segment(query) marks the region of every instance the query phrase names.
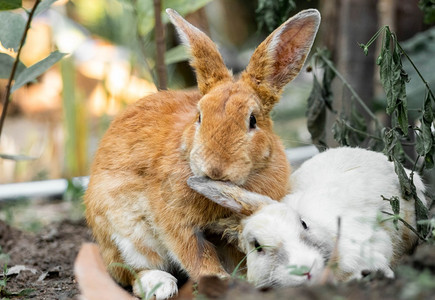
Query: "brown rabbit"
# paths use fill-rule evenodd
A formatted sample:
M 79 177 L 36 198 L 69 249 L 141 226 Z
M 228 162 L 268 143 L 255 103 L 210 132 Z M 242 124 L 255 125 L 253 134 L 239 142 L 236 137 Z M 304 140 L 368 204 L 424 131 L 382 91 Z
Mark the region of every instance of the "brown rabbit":
M 114 120 L 101 142 L 92 167 L 90 182 L 85 198 L 87 220 L 101 249 L 103 258 L 113 277 L 123 285 L 133 284 L 134 294 L 139 294 L 141 286 L 146 293 L 160 283 L 155 295 L 159 299 L 167 298 L 177 293 L 177 279 L 169 273 L 177 269 L 184 271 L 195 281 L 202 275 L 212 274 L 222 276 L 228 275 L 220 262 L 214 246 L 203 238 L 202 229 L 217 219 L 231 215 L 231 211 L 206 199 L 189 188 L 186 181 L 191 175 L 204 176 L 217 180 L 228 180 L 249 190 L 279 200 L 289 192 L 288 180 L 290 171 L 281 141 L 273 132 L 269 113 L 280 97 L 283 87 L 298 74 L 313 43 L 320 20 L 319 11 L 312 9 L 303 11 L 287 21 L 272 33 L 255 51 L 248 66 L 239 79 L 235 79 L 226 67 L 215 45 L 206 35 L 186 21 L 173 10 L 168 9 L 167 13 L 191 52 L 192 58 L 191 64 L 196 71 L 199 91 L 185 92 L 180 91 L 160 92 L 144 98 L 129 107 Z M 137 272 L 140 285 L 126 268 L 109 266 L 115 262 L 126 264 Z

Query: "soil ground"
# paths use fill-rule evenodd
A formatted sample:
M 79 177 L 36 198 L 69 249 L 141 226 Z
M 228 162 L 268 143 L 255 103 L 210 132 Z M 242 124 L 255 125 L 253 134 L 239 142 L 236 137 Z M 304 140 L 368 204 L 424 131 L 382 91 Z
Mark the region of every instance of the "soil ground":
M 2 248 L 2 259 L 8 256 L 8 266 L 10 271 L 15 266 L 24 265 L 26 269 L 9 276 L 0 298 L 23 299 L 78 299 L 79 291 L 74 278 L 73 265 L 75 258 L 82 243 L 93 240 L 83 220 L 75 221 L 64 220 L 45 227 L 37 234 L 26 233 L 11 227 L 0 221 L 0 244 Z M 198 299 L 216 298 L 225 299 L 350 299 L 426 299 L 435 299 L 435 245 L 426 243 L 418 246 L 413 254 L 404 258 L 396 273 L 397 277 L 394 281 L 386 279 L 379 274 L 370 275 L 362 281 L 336 285 L 328 285 L 312 287 L 290 288 L 277 289 L 265 291 L 258 291 L 244 281 L 239 280 L 221 281 L 215 278 L 203 278 L 198 285 L 196 293 Z
M 18 298 L 47 299 L 74 299 L 80 293 L 74 278 L 73 263 L 80 247 L 83 242 L 92 240 L 90 233 L 84 221 L 65 221 L 52 224 L 42 229 L 40 233 L 36 234 L 25 233 L 9 226 L 2 222 L 0 224 L 0 244 L 2 248 L 2 252 L 9 256 L 9 260 L 8 265 L 9 269 L 15 266 L 23 265 L 30 270 L 21 270 L 19 274 L 8 276 L 8 280 L 6 284 L 6 291 L 11 294 L 1 295 L 11 298 L 19 294 Z

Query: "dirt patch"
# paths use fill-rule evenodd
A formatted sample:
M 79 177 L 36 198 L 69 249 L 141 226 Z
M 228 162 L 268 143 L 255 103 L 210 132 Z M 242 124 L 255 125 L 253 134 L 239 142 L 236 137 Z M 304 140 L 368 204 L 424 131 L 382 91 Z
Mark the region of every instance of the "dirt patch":
M 89 229 L 83 221 L 64 221 L 52 224 L 44 229 L 38 234 L 28 234 L 13 228 L 0 221 L 0 244 L 3 253 L 7 253 L 9 270 L 15 266 L 25 266 L 26 269 L 8 277 L 6 288 L 9 295 L 0 295 L 15 299 L 21 298 L 42 299 L 78 299 L 79 291 L 74 278 L 73 263 L 80 247 L 83 242 L 92 240 Z M 229 299 L 322 299 L 378 299 L 382 300 L 395 299 L 435 299 L 435 245 L 427 244 L 421 244 L 412 255 L 404 258 L 396 273 L 397 278 L 393 280 L 383 278 L 381 274 L 374 274 L 359 282 L 351 282 L 334 286 L 330 285 L 310 287 L 276 289 L 265 291 L 258 291 L 246 282 L 241 280 L 221 281 L 216 278 L 205 278 L 197 285 L 195 293 L 204 295 L 208 298 Z M 189 296 L 183 299 L 192 299 L 193 295 Z
M 9 297 L 26 294 L 26 298 L 41 299 L 74 299 L 80 293 L 74 279 L 73 266 L 75 258 L 82 243 L 88 241 L 92 240 L 90 233 L 84 221 L 63 221 L 61 222 L 52 224 L 48 227 L 44 228 L 40 233 L 36 235 L 25 233 L 10 227 L 3 222 L 0 222 L 0 244 L 3 253 L 6 253 L 9 258 L 8 266 L 10 270 L 13 266 L 25 266 L 26 269 L 22 270 L 17 274 L 9 276 L 6 286 L 6 291 L 11 294 Z

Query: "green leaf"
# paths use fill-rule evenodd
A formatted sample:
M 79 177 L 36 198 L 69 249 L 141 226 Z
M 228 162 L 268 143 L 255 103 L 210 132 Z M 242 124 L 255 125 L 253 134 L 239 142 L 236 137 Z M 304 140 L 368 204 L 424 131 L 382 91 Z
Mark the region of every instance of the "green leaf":
M 390 161 L 393 161 L 393 157 L 399 160 L 403 160 L 404 155 L 404 151 L 402 145 L 400 141 L 400 136 L 401 136 L 398 131 L 394 129 L 389 129 L 391 130 L 386 130 L 384 133 L 383 142 L 384 140 L 385 147 L 383 152 L 387 155 Z
M 307 118 L 307 129 L 311 135 L 312 141 L 314 145 L 322 145 L 321 150 L 325 150 L 323 146 L 325 145 L 324 139 L 325 139 L 326 112 L 326 108 L 322 93 L 322 87 L 318 81 L 316 76 L 314 76 L 313 81 L 313 86 L 310 94 L 308 98 L 308 106 L 306 114 Z
M 395 171 L 398 176 L 401 189 L 402 197 L 407 200 L 412 196 L 412 190 L 411 183 L 402 164 L 395 158 L 393 158 L 394 165 Z
M 184 45 L 180 45 L 168 50 L 165 54 L 165 64 L 167 65 L 179 62 L 188 60 L 190 58 L 189 54 L 186 50 L 186 48 Z
M 429 155 L 433 147 L 435 138 L 432 132 L 431 126 L 434 120 L 434 116 L 433 114 L 431 97 L 429 93 L 427 93 L 426 97 L 424 102 L 423 113 L 420 119 L 421 124 L 420 131 L 416 131 L 416 150 L 420 156 L 424 156 Z M 429 160 L 429 167 L 431 164 Z
M 282 23 L 290 17 L 290 13 L 296 8 L 296 3 L 292 0 L 272 0 L 274 1 L 266 0 L 258 0 L 258 6 L 256 10 L 256 18 L 258 25 L 260 31 L 264 26 L 270 33 Z
M 392 208 L 393 213 L 397 215 L 400 213 L 400 201 L 398 197 L 397 196 L 393 196 L 390 200 L 390 204 Z
M 327 109 L 336 114 L 332 106 L 333 99 L 332 82 L 335 77 L 335 72 L 322 60 L 318 60 L 320 54 L 325 60 L 329 60 L 330 52 L 325 49 L 317 49 L 312 62 L 316 65 L 320 63 L 324 71 L 321 85 L 317 77 L 314 72 L 312 89 L 307 101 L 307 110 L 306 114 L 307 118 L 307 127 L 309 132 L 310 132 L 313 144 L 322 152 L 328 148 L 325 138 L 325 134 Z
M 288 267 L 290 270 L 289 274 L 294 275 L 301 276 L 303 276 L 308 275 L 306 274 L 310 272 L 310 267 L 302 265 L 303 266 L 293 265 L 288 266 Z
M 425 162 L 425 167 L 426 169 L 430 169 L 434 167 L 435 163 L 434 161 L 435 151 L 435 141 L 432 142 L 432 147 L 430 151 L 426 154 L 424 158 Z
M 396 113 L 393 118 L 394 122 L 397 122 L 401 130 L 405 136 L 408 134 L 408 126 L 409 128 L 408 119 L 408 111 L 406 106 L 406 102 L 398 102 L 396 108 Z
M 365 55 L 366 57 L 368 54 L 368 46 L 365 44 L 361 43 L 358 45 L 362 48 Z
M 13 92 L 22 86 L 31 81 L 35 79 L 42 74 L 47 70 L 53 65 L 66 55 L 66 53 L 61 53 L 57 51 L 53 51 L 49 56 L 42 60 L 29 67 L 19 74 L 19 75 L 16 79 L 15 83 L 12 88 L 11 92 Z
M 4 53 L 0 53 L 0 78 L 2 79 L 9 78 L 15 59 L 12 57 Z M 19 61 L 15 75 L 15 77 L 26 68 L 24 64 L 20 62 Z
M 382 86 L 384 87 L 387 99 L 387 106 L 386 111 L 390 116 L 394 111 L 393 120 L 397 122 L 404 134 L 407 135 L 408 131 L 407 99 L 406 92 L 406 83 L 409 82 L 407 73 L 403 70 L 401 58 L 402 53 L 398 45 L 396 36 L 386 27 L 384 38 L 384 43 L 379 57 L 377 62 L 380 66 L 380 78 Z
M 393 223 L 397 231 L 398 229 L 399 231 L 398 222 L 399 218 L 400 220 L 400 201 L 398 197 L 396 196 L 394 196 L 389 199 L 382 196 L 383 199 L 390 202 L 391 207 L 394 215 L 393 216 Z
M 7 49 L 12 49 L 16 52 L 20 44 L 21 38 L 25 29 L 26 21 L 21 15 L 15 13 L 4 11 L 6 12 L 0 12 L 0 40 L 3 46 Z
M 57 0 L 43 0 L 38 6 L 34 14 L 34 16 L 36 16 L 42 13 L 48 9 L 54 2 L 59 1 Z
M 22 7 L 22 0 L 0 0 L 0 10 L 9 10 L 16 9 Z
M 419 153 L 417 154 L 424 156 L 428 153 L 429 153 L 432 148 L 433 142 L 433 135 L 431 129 L 431 123 L 427 123 L 423 121 L 421 124 L 421 131 L 422 131 L 421 135 L 416 135 L 420 137 L 422 145 L 421 150 L 417 152 Z
M 420 0 L 418 4 L 419 8 L 423 11 L 424 15 L 424 23 L 429 24 L 431 24 L 435 22 L 435 2 L 432 0 Z
M 428 225 L 424 226 L 424 224 L 422 224 L 418 221 L 430 219 L 429 218 L 429 211 L 428 209 L 419 198 L 417 194 L 416 188 L 413 181 L 413 173 L 411 173 L 410 187 L 415 201 L 415 211 L 416 215 L 417 229 L 420 234 L 425 237 L 428 235 L 429 231 L 429 227 Z
M 428 123 L 432 123 L 434 119 L 434 113 L 432 107 L 431 95 L 428 92 L 424 102 L 423 120 Z
M 332 129 L 333 135 L 335 140 L 342 146 L 358 147 L 367 137 L 371 137 L 371 135 L 367 134 L 367 127 L 366 122 L 363 116 L 353 107 L 351 109 L 351 113 L 349 117 L 342 113 L 341 113 L 339 118 L 334 122 Z

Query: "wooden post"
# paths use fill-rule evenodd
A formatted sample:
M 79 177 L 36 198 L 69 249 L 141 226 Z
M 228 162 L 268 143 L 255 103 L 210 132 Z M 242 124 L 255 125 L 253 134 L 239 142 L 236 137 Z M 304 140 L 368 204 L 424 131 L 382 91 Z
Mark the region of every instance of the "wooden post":
M 162 23 L 161 16 L 161 0 L 154 0 L 155 29 L 156 51 L 156 66 L 158 81 L 158 90 L 167 90 L 167 77 L 166 66 L 164 60 L 165 51 L 166 51 L 164 27 Z

